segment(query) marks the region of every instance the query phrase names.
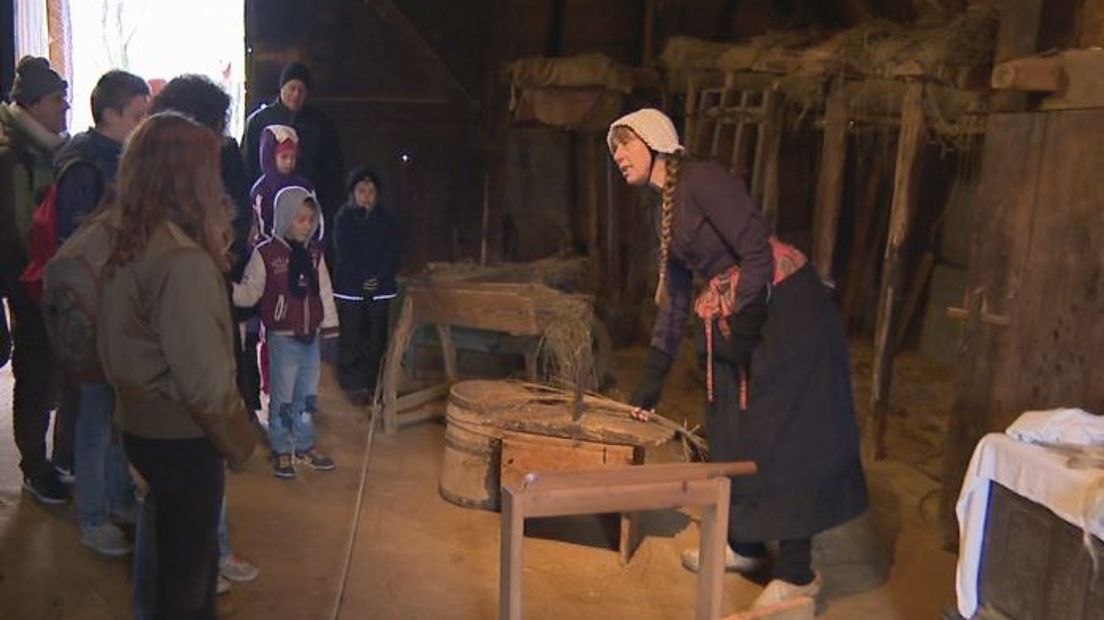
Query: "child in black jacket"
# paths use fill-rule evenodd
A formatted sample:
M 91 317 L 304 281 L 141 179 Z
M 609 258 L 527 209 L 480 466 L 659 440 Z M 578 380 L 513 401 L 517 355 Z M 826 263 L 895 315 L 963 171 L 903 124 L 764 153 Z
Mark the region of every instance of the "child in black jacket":
M 382 357 L 387 345 L 389 304 L 397 295 L 396 274 L 399 262 L 399 244 L 397 227 L 393 218 L 378 206 L 380 185 L 378 176 L 368 167 L 358 167 L 349 174 L 347 181 L 348 198 L 337 214 L 335 225 L 336 270 L 333 284 L 341 328 L 338 349 L 338 380 L 348 398 L 355 403 L 367 403 L 375 390 Z

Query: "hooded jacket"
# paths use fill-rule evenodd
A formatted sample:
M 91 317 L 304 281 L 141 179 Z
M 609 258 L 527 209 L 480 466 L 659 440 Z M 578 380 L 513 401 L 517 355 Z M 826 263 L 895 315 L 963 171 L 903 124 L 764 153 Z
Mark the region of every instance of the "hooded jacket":
M 325 220 L 319 212 L 306 245 L 317 279 L 319 291 L 315 293 L 309 289 L 302 298 L 292 295 L 288 275 L 293 250 L 286 237 L 296 211 L 306 199 L 315 197 L 313 193 L 302 187 L 293 186 L 282 189 L 276 196 L 274 211 L 274 234 L 255 248 L 247 265 L 242 281 L 233 285 L 233 302 L 238 307 L 250 307 L 260 302 L 260 316 L 267 329 L 279 334 L 301 336 L 309 336 L 321 329 L 328 332 L 336 328 L 338 323 L 332 288 L 321 245 Z
M 259 151 L 259 158 L 262 174 L 253 185 L 250 196 L 259 232 L 264 237 L 272 235 L 274 221 L 273 212 L 274 198 L 279 191 L 285 188 L 295 186 L 304 188 L 313 192 L 311 181 L 295 173 L 285 174 L 279 172 L 276 163 L 276 148 L 282 138 L 294 140 L 298 146 L 298 137 L 294 129 L 283 125 L 272 125 L 264 128 L 261 133 Z
M 260 141 L 266 127 L 270 125 L 285 125 L 293 127 L 298 133 L 300 146 L 298 172 L 315 183 L 323 211 L 329 220 L 342 200 L 345 168 L 340 137 L 335 126 L 328 116 L 309 102 L 297 113 L 284 106 L 278 97 L 274 101 L 253 112 L 248 118 L 242 146 L 249 178 L 254 181 L 262 173 L 261 164 L 258 159 Z

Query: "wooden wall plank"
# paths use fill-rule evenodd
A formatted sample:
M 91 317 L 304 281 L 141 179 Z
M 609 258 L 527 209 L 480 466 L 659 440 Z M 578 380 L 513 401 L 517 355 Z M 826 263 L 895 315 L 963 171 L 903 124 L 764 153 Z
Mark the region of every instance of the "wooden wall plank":
M 989 117 L 980 172 L 967 292 L 980 289 L 1000 306 L 1018 297 L 1031 243 L 1032 220 L 1036 209 L 1035 189 L 1038 183 L 1046 128 L 1046 116 L 1035 114 L 1000 114 Z M 941 511 L 942 521 L 948 541 L 957 540 L 954 512 L 962 478 L 977 441 L 992 428 L 992 410 L 1005 407 L 993 398 L 994 381 L 1003 369 L 997 361 L 1009 352 L 1009 330 L 982 324 L 974 318 L 963 325 L 954 403 L 952 407 L 944 456 L 944 484 Z
M 843 191 L 843 178 L 847 156 L 848 128 L 848 104 L 841 80 L 837 80 L 832 83 L 826 104 L 820 171 L 818 179 L 813 240 L 814 245 L 813 262 L 822 281 L 835 284 L 832 271 Z
M 903 108 L 897 155 L 894 190 L 887 243 L 884 257 L 882 279 L 879 293 L 878 314 L 875 335 L 875 348 L 873 370 L 872 419 L 867 429 L 868 448 L 872 448 L 876 459 L 885 457 L 885 438 L 895 345 L 895 326 L 898 319 L 900 299 L 903 292 L 903 251 L 909 238 L 916 209 L 923 151 L 927 141 L 927 129 L 923 105 L 923 83 L 913 82 L 907 86 Z

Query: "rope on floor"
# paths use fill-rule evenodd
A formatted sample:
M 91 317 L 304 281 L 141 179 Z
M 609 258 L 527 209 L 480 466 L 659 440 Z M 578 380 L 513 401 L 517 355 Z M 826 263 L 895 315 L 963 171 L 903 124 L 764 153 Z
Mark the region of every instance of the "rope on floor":
M 360 479 L 355 508 L 350 529 L 341 576 L 339 591 L 335 600 L 330 620 L 338 620 L 344 600 L 354 551 L 359 530 L 360 520 L 375 430 L 378 425 L 382 423 L 382 407 L 378 399 L 370 411 L 370 424 L 360 474 Z

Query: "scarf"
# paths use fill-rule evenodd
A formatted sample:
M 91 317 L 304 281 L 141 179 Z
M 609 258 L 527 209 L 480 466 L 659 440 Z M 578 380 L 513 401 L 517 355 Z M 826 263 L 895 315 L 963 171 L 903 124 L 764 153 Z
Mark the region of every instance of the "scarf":
M 319 295 L 318 277 L 306 244 L 291 240 L 287 240 L 291 251 L 288 273 L 288 287 L 291 295 L 299 299 L 303 299 L 310 295 Z

